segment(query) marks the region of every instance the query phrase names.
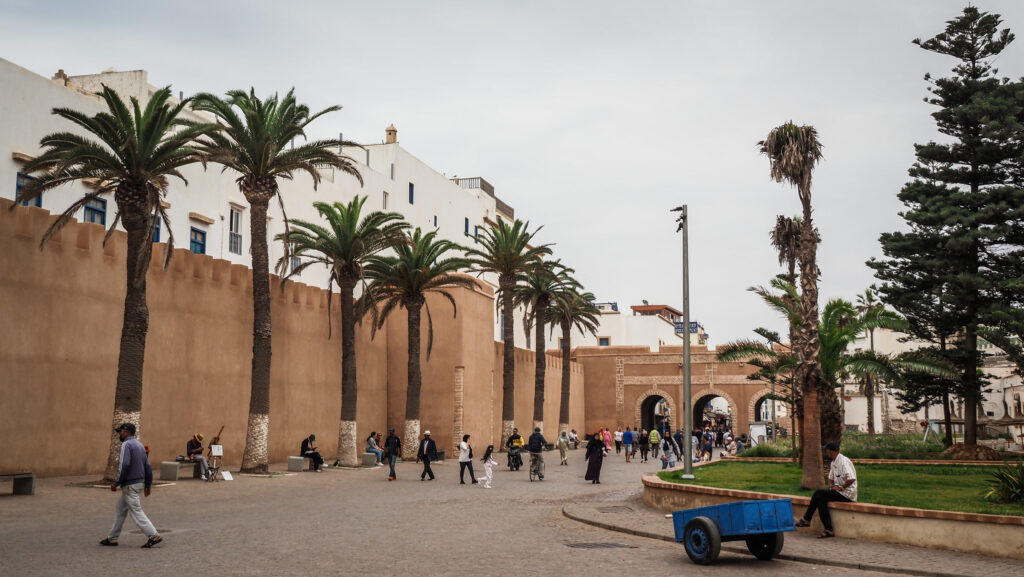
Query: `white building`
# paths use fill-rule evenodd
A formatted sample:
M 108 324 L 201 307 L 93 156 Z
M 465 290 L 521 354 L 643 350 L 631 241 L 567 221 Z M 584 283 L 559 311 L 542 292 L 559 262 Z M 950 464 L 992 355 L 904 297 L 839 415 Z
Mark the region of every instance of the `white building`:
M 439 231 L 439 237 L 470 247 L 485 224 L 503 219 L 514 220 L 514 209 L 496 197 L 492 186 L 482 178 L 449 179 L 401 147 L 394 126 L 387 127 L 384 143 L 342 150 L 354 160 L 363 179 L 362 188 L 354 177 L 331 169 L 322 171 L 322 181 L 316 191 L 308 174 L 296 174 L 294 180 L 278 180 L 288 218 L 319 222 L 320 218 L 311 204 L 315 201 L 348 203 L 355 195 L 369 196 L 363 210 L 386 210 L 400 212 L 413 227 Z M 0 196 L 14 199 L 29 177 L 21 172 L 23 164 L 40 153 L 39 140 L 45 135 L 60 131 L 82 132 L 70 122 L 50 113 L 54 107 L 70 108 L 90 115 L 106 110 L 105 104 L 94 93 L 104 84 L 116 90 L 123 98 L 136 97 L 143 106 L 157 89 L 149 84 L 146 70 L 121 72 L 110 70 L 91 75 L 67 76 L 62 70 L 48 79 L 0 58 L 0 120 L 4 128 L 0 133 L 0 182 L 11 183 L 0 188 Z M 249 218 L 247 202 L 235 183 L 236 174 L 213 164 L 205 171 L 197 164 L 182 170 L 189 184 L 172 179 L 165 204 L 176 246 L 239 264 L 251 265 L 249 241 Z M 86 193 L 85 186 L 79 182 L 46 192 L 32 203 L 57 215 Z M 117 211 L 112 198 L 91 202 L 74 215 L 76 219 L 110 226 Z M 283 247 L 272 238 L 283 231 L 283 215 L 277 202 L 271 202 L 268 214 L 271 264 L 275 265 L 283 254 Z M 319 287 L 327 286 L 327 270 L 310 267 L 296 280 Z M 154 240 L 166 243 L 169 231 L 157 229 Z M 186 113 L 192 120 L 211 120 L 205 115 L 190 111 Z M 501 341 L 501 325 L 495 316 L 495 338 Z M 496 287 L 496 280 L 486 276 L 480 279 Z M 517 311 L 517 326 L 521 326 L 521 310 Z
M 683 313 L 668 305 L 636 305 L 631 307 L 631 314 L 622 314 L 616 302 L 595 303 L 600 313 L 600 323 L 596 335 L 574 329 L 571 335 L 571 346 L 648 346 L 653 351 L 658 351 L 663 346 L 682 346 L 684 336 Z M 692 321 L 688 332 L 691 345 L 704 345 L 707 341 L 707 335 L 701 322 Z

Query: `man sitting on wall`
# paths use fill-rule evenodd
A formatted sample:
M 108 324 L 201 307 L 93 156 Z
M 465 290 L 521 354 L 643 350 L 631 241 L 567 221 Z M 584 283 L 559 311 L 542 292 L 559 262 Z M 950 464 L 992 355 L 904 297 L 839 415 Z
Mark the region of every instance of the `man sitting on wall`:
M 815 511 L 818 511 L 824 530 L 817 538 L 830 538 L 835 536 L 834 530 L 828 507 L 828 502 L 836 501 L 841 502 L 855 502 L 857 498 L 857 481 L 855 468 L 850 459 L 839 453 L 839 444 L 833 441 L 825 444 L 824 449 L 828 457 L 832 462 L 828 476 L 829 490 L 816 490 L 813 495 L 810 504 L 803 517 L 796 520 L 796 527 L 809 527 Z
M 321 468 L 324 462 L 314 443 L 316 438 L 315 434 L 310 434 L 307 438 L 302 441 L 301 448 L 301 454 L 303 457 L 310 458 L 314 467 L 314 471 L 321 472 Z
M 201 479 L 205 481 L 209 479 L 209 466 L 207 461 L 203 454 L 203 449 L 202 442 L 204 438 L 202 433 L 197 432 L 187 443 L 186 454 L 191 461 L 199 464 L 201 476 Z

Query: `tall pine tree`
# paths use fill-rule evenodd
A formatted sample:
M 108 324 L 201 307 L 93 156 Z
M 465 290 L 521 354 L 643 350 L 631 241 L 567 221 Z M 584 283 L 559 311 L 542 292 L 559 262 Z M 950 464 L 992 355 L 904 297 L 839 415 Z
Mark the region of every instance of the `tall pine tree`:
M 951 77 L 933 79 L 926 74 L 930 95 L 924 101 L 939 108 L 932 114 L 943 141 L 915 145 L 917 160 L 909 171 L 911 177 L 898 196 L 907 208 L 902 215 L 910 231 L 881 234 L 880 240 L 885 258 L 867 263 L 875 269 L 883 299 L 909 319 L 911 335 L 938 344 L 945 340 L 953 350 L 946 352 L 959 366 L 961 381 L 953 393 L 964 398 L 965 444 L 976 445 L 977 419 L 985 380 L 979 369 L 982 360 L 978 348 L 979 328 L 996 324 L 1006 305 L 996 287 L 1007 287 L 1012 282 L 999 261 L 1021 248 L 1012 246 L 1012 232 L 1024 202 L 1024 191 L 1018 186 L 1022 148 L 1019 136 L 1021 111 L 1020 85 L 998 77 L 991 63 L 1015 38 L 1007 28 L 1000 31 L 1001 17 L 968 6 L 960 16 L 948 22 L 945 31 L 928 40 L 913 42 L 927 51 L 956 58 Z

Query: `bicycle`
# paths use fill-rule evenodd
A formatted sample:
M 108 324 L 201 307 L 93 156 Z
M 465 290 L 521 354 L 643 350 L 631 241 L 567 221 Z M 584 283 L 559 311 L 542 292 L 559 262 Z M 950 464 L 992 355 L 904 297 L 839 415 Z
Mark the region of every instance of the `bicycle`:
M 543 482 L 545 471 L 545 462 L 541 453 L 536 453 L 530 452 L 530 465 L 529 476 L 531 482 L 537 479 Z

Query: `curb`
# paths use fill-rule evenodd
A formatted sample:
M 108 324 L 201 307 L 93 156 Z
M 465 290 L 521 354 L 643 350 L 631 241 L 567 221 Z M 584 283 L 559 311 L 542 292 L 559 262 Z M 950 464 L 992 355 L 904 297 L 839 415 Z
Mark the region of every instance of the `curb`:
M 780 553 L 776 558 L 795 562 L 878 572 L 925 577 L 963 577 L 959 574 L 951 573 L 935 572 L 850 562 L 838 561 L 808 556 Z M 568 505 L 562 505 L 562 514 L 567 518 L 585 524 L 603 529 L 651 539 L 675 543 L 675 539 L 667 536 L 640 530 L 636 530 L 589 519 L 572 513 L 567 510 Z M 732 546 L 723 542 L 721 550 L 737 553 L 749 553 L 745 547 Z

